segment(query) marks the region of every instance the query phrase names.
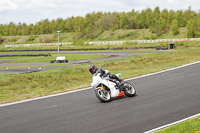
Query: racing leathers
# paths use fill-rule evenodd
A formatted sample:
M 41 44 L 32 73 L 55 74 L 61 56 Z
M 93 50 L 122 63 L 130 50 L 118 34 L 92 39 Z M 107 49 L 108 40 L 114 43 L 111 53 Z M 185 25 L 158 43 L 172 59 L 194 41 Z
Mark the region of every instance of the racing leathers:
M 101 77 L 109 77 L 111 79 L 116 79 L 118 82 L 119 80 L 119 82 L 121 86 L 124 85 L 124 81 L 118 77 L 114 74 L 112 74 L 107 70 L 104 68 L 99 68 L 96 72 L 95 74 L 101 73 L 100 76 Z M 118 85 L 118 84 L 117 83 L 117 85 Z

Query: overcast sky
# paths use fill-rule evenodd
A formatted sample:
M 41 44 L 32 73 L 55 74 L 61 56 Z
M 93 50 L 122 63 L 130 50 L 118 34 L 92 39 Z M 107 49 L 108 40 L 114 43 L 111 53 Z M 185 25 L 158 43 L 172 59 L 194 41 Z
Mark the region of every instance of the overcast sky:
M 47 18 L 50 20 L 54 19 L 61 18 L 65 19 L 72 16 L 84 16 L 88 13 L 90 13 L 94 11 L 96 12 L 100 11 L 105 12 L 111 11 L 109 12 L 118 11 L 116 12 L 126 11 L 124 12 L 130 11 L 133 9 L 136 11 L 140 11 L 149 7 L 153 9 L 157 6 L 159 6 L 161 10 L 165 8 L 169 10 L 171 9 L 175 10 L 179 10 L 180 9 L 184 10 L 188 9 L 189 6 L 191 6 L 192 10 L 199 12 L 200 6 L 200 0 L 0 0 L 0 24 L 8 24 L 9 22 L 13 22 L 17 24 L 20 22 L 29 24 L 32 23 L 34 24 L 39 21 Z

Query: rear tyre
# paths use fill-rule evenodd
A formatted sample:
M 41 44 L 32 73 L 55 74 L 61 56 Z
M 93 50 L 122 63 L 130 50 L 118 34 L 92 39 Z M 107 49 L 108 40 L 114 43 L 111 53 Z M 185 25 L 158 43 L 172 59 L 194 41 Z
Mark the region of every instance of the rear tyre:
M 111 101 L 111 97 L 109 92 L 106 90 L 96 89 L 98 90 L 95 90 L 96 97 L 101 101 L 104 102 L 110 102 Z
M 125 95 L 129 97 L 132 97 L 136 95 L 136 89 L 132 86 L 134 85 L 129 84 L 131 83 L 125 82 L 124 86 L 126 87 L 125 91 Z

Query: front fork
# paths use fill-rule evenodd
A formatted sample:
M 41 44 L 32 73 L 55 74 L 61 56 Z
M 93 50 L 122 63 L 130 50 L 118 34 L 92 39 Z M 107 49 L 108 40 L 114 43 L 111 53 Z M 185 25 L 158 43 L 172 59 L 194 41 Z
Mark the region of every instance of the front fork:
M 106 86 L 105 88 L 102 84 L 102 86 L 100 86 L 94 90 L 100 89 L 100 91 L 101 89 L 104 94 L 105 96 L 107 92 L 108 93 L 110 94 L 110 91 L 106 89 Z

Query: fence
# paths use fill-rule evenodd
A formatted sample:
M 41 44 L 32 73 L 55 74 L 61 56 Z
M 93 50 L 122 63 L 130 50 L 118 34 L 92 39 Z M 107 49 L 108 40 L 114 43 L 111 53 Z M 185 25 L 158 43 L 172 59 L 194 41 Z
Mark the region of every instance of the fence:
M 132 40 L 116 41 L 103 41 L 89 42 L 85 42 L 83 43 L 94 44 L 102 45 L 109 44 L 122 44 L 127 42 L 131 42 L 146 43 L 152 43 L 167 42 L 174 42 L 189 41 L 200 41 L 200 38 L 186 38 L 182 39 L 164 39 L 148 40 Z M 58 43 L 42 43 L 38 44 L 15 44 L 5 45 L 5 47 L 22 47 L 37 46 L 43 46 L 54 45 L 58 45 Z M 72 44 L 72 42 L 63 42 L 62 44 L 62 42 L 59 44 L 66 45 Z

